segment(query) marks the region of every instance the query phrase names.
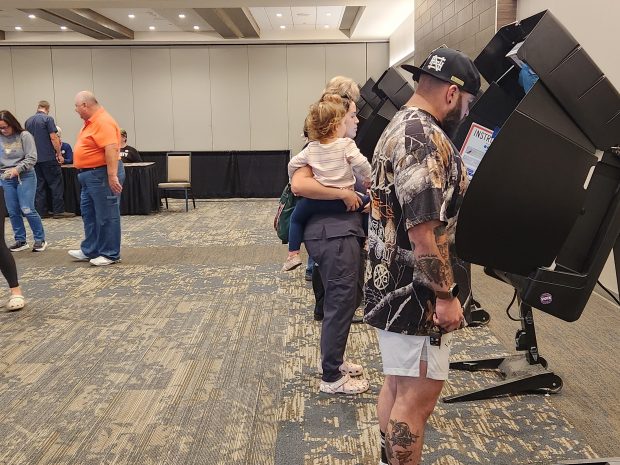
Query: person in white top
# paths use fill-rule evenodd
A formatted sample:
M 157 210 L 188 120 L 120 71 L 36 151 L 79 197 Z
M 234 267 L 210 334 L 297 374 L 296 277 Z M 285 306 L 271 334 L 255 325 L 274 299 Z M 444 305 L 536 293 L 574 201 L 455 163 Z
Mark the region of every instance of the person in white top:
M 312 141 L 301 152 L 291 159 L 288 165 L 288 173 L 290 178 L 297 169 L 307 165 L 312 168 L 313 177 L 324 186 L 353 190 L 356 183 L 356 175 L 366 188 L 370 185 L 371 166 L 365 156 L 361 153 L 352 139 L 344 138 L 346 131 L 345 119 L 346 109 L 342 96 L 329 94 L 311 106 L 306 122 L 309 137 Z M 291 271 L 302 264 L 299 255 L 305 223 L 312 215 L 320 213 L 340 213 L 348 211 L 346 205 L 341 200 L 317 200 L 301 198 L 297 203 L 290 220 L 289 237 L 289 252 L 282 271 Z M 362 202 L 358 211 L 362 210 L 369 200 L 368 195 L 358 194 Z

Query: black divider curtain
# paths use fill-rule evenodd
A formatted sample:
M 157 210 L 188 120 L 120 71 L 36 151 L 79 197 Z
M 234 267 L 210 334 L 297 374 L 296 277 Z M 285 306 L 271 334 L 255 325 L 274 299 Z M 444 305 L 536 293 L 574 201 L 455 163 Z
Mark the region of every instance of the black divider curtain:
M 289 159 L 289 150 L 280 151 L 242 152 L 192 152 L 191 179 L 192 188 L 195 198 L 279 198 L 285 185 L 288 183 L 287 166 Z M 144 161 L 152 161 L 156 163 L 158 178 L 160 182 L 166 182 L 166 152 L 140 152 Z M 184 194 L 180 192 L 175 196 L 179 197 Z

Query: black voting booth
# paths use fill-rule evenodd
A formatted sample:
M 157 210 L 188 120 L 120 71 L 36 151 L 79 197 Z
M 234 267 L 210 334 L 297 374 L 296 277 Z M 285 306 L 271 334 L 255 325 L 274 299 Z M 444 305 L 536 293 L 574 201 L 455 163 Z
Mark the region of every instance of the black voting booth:
M 362 153 L 371 161 L 375 147 L 383 131 L 403 104 L 407 102 L 413 93 L 413 89 L 405 79 L 393 68 L 388 68 L 376 82 L 370 78 L 360 90 L 361 99 L 357 102 L 359 123 L 355 142 Z
M 562 379 L 547 368 L 547 363 L 538 351 L 533 316 L 533 307 L 570 323 L 579 319 L 612 249 L 620 265 L 620 155 L 614 147 L 620 143 L 620 95 L 598 67 L 571 35 L 548 10 L 501 29 L 474 62 L 490 86 L 473 107 L 458 136 L 462 139 L 474 122 L 496 132 L 472 179 L 460 211 L 455 240 L 459 256 L 465 260 L 484 266 L 486 273 L 513 286 L 518 296 L 521 327 L 516 336 L 516 349 L 525 354 L 496 359 L 475 360 L 450 364 L 452 369 L 499 369 L 506 380 L 487 388 L 444 398 L 445 402 L 475 400 L 522 392 L 558 392 L 562 387 Z M 538 75 L 539 79 L 527 94 L 517 81 L 524 62 Z M 595 155 L 597 149 L 604 152 L 600 159 Z

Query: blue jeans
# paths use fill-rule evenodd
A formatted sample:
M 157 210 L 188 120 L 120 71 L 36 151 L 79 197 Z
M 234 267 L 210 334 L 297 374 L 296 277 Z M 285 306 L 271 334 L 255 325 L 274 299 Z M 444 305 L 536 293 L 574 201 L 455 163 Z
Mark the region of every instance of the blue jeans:
M 300 251 L 305 226 L 306 222 L 315 214 L 345 213 L 347 210 L 345 203 L 341 200 L 317 200 L 305 198 L 300 198 L 297 202 L 290 219 L 289 234 L 289 252 Z M 362 195 L 358 193 L 362 203 L 356 211 L 361 212 L 370 199 L 368 195 Z M 365 217 L 364 227 L 367 232 L 367 214 Z
M 77 175 L 81 186 L 80 208 L 84 227 L 85 237 L 80 246 L 83 253 L 90 258 L 101 256 L 117 261 L 120 257 L 121 232 L 120 211 L 120 195 L 115 195 L 108 184 L 107 167 L 103 167 L 81 172 Z M 123 184 L 125 177 L 123 164 L 119 160 L 118 167 L 118 173 L 119 183 Z
M 22 173 L 17 177 L 2 180 L 2 186 L 4 190 L 5 202 L 14 234 L 15 241 L 26 242 L 26 231 L 22 215 L 27 219 L 33 234 L 35 241 L 45 241 L 45 233 L 41 219 L 35 208 L 35 197 L 37 185 L 37 179 L 34 169 Z

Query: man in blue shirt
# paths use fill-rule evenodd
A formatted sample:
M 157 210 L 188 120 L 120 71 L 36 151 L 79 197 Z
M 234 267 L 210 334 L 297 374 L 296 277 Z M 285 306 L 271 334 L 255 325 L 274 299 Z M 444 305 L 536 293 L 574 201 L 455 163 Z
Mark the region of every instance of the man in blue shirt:
M 50 103 L 42 99 L 38 104 L 37 113 L 28 119 L 25 124 L 26 130 L 34 136 L 37 153 L 37 161 L 35 168 L 37 179 L 37 188 L 35 206 L 41 216 L 59 218 L 76 216 L 72 213 L 66 213 L 64 206 L 64 190 L 60 165 L 62 161 L 60 140 L 57 135 L 56 125 L 54 120 L 49 114 Z M 51 204 L 52 210 L 48 212 L 48 191 L 51 196 Z

